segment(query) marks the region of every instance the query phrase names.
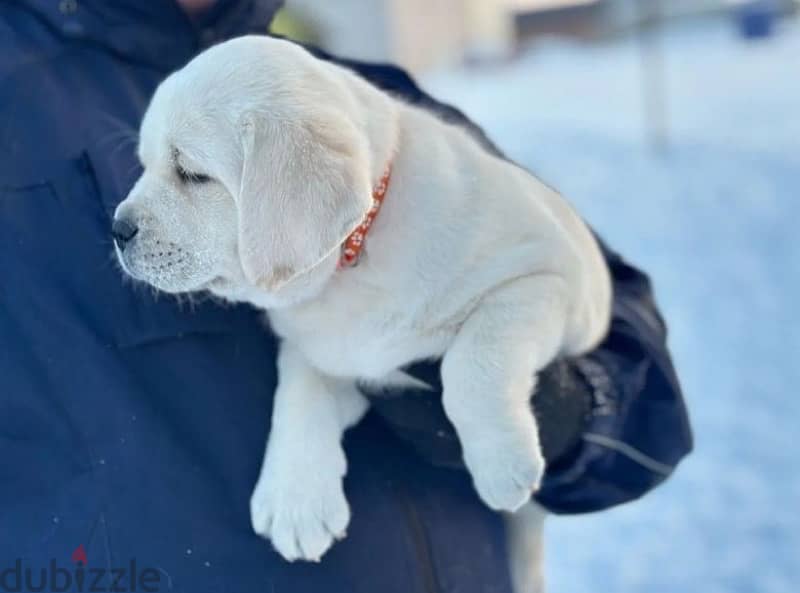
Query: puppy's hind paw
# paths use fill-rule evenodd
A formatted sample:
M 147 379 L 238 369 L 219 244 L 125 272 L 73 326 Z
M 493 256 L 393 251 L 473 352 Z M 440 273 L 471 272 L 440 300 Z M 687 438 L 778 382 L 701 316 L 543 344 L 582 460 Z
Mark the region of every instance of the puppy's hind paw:
M 536 438 L 528 435 L 520 438 L 503 438 L 482 443 L 465 449 L 465 461 L 471 472 L 476 489 L 482 500 L 493 510 L 513 512 L 517 510 L 529 501 L 533 493 L 538 489 L 545 470 L 545 463 Z

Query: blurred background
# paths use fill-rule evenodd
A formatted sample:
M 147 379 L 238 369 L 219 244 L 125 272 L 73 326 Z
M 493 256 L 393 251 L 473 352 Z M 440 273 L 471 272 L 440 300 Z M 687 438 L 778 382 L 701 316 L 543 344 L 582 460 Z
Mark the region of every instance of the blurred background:
M 553 593 L 610 592 L 796 593 L 800 588 L 800 456 L 800 325 L 796 308 L 800 299 L 800 5 L 793 0 L 373 0 L 290 0 L 274 26 L 281 32 L 313 42 L 344 56 L 399 63 L 414 72 L 427 92 L 457 106 L 478 122 L 508 155 L 563 192 L 609 243 L 650 274 L 670 330 L 670 343 L 692 414 L 697 448 L 669 482 L 641 501 L 595 516 L 550 519 L 547 529 L 547 577 Z

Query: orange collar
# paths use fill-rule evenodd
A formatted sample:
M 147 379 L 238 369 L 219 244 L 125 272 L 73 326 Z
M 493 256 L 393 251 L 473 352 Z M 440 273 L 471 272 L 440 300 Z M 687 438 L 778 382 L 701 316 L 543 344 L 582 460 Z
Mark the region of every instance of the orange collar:
M 373 201 L 371 206 L 360 225 L 346 238 L 341 247 L 341 253 L 338 266 L 341 269 L 355 266 L 358 262 L 363 250 L 366 237 L 371 226 L 379 212 L 388 188 L 392 170 L 390 162 L 383 175 L 378 183 L 374 188 L 372 194 Z

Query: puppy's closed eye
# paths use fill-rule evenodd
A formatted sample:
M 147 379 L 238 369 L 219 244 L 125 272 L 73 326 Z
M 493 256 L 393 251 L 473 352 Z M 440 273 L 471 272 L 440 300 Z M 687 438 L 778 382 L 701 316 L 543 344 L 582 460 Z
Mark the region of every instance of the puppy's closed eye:
M 189 183 L 202 184 L 211 182 L 212 178 L 209 176 L 204 174 L 188 171 L 178 164 L 175 165 L 175 170 L 178 177 L 182 183 Z
M 214 180 L 209 176 L 198 172 L 192 171 L 183 166 L 181 153 L 176 146 L 171 149 L 172 155 L 172 160 L 174 167 L 175 173 L 181 183 L 187 184 L 185 183 L 201 184 L 208 183 Z

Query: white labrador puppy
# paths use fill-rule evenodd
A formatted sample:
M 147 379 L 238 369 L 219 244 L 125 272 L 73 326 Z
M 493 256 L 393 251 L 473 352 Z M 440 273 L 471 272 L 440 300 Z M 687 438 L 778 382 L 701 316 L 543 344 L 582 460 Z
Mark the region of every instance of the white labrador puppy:
M 529 406 L 537 372 L 559 355 L 579 354 L 593 347 L 606 333 L 610 315 L 610 284 L 606 266 L 592 234 L 561 196 L 518 167 L 489 154 L 465 130 L 393 98 L 347 70 L 315 58 L 295 44 L 263 37 L 242 37 L 214 47 L 165 80 L 157 90 L 142 123 L 139 154 L 145 172 L 115 212 L 118 257 L 127 273 L 166 292 L 208 291 L 230 301 L 248 302 L 268 311 L 273 328 L 282 339 L 271 432 L 260 477 L 251 500 L 252 525 L 287 559 L 318 559 L 346 529 L 350 511 L 341 486 L 347 465 L 341 443 L 344 430 L 360 418 L 369 404 L 355 386 L 359 380 L 380 386 L 404 386 L 411 380 L 398 369 L 415 360 L 443 356 L 444 408 L 457 430 L 477 492 L 490 508 L 513 512 L 529 501 L 545 470 L 536 424 Z

